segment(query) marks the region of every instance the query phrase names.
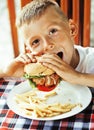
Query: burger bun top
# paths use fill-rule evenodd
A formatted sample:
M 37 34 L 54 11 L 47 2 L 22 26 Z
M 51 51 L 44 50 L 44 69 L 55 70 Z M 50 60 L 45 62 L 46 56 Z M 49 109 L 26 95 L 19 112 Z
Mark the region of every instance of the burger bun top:
M 25 65 L 24 70 L 24 72 L 28 74 L 30 76 L 35 76 L 44 75 L 42 76 L 50 75 L 56 72 L 54 72 L 54 71 L 50 69 L 45 66 L 44 66 L 40 63 L 36 62 L 38 63 L 32 63 Z

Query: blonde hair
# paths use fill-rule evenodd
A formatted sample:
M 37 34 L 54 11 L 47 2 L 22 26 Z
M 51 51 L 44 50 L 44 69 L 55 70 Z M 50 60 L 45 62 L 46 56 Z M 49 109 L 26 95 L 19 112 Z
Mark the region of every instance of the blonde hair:
M 44 14 L 46 9 L 51 6 L 55 6 L 54 7 L 56 10 L 60 15 L 63 19 L 61 20 L 65 21 L 66 20 L 67 22 L 67 18 L 60 8 L 59 6 L 55 1 L 51 0 L 34 0 L 28 4 L 22 8 L 22 9 L 16 20 L 16 23 L 17 27 L 21 27 L 22 25 L 26 23 L 29 24 L 31 20 L 35 20 L 39 18 L 40 18 L 41 15 Z

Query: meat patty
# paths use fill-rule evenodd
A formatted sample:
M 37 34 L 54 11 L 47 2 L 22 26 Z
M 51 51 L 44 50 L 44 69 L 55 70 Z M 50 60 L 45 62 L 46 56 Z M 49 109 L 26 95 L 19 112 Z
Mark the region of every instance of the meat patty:
M 57 85 L 57 84 L 59 81 L 59 77 L 55 72 L 54 74 L 40 78 L 34 78 L 32 79 L 33 81 L 34 82 L 38 85 L 43 85 L 47 87 L 55 85 Z

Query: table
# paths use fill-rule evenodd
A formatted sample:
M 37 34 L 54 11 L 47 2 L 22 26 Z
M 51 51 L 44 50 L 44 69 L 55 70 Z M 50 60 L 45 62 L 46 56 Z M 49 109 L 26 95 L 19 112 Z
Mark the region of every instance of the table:
M 6 100 L 8 96 L 11 89 L 23 81 L 22 79 L 13 79 L 7 78 L 9 79 L 0 79 L 0 130 L 94 130 L 94 89 L 91 89 L 93 97 L 91 102 L 89 106 L 83 111 L 76 115 L 65 119 L 52 121 L 40 121 L 27 119 L 20 116 L 16 114 L 11 110 L 9 108 L 7 105 L 7 104 Z

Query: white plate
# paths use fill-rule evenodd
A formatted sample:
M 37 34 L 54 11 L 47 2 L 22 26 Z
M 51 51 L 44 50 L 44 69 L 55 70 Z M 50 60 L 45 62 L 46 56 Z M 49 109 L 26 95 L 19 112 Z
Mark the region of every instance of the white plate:
M 72 111 L 68 112 L 67 113 L 52 117 L 42 118 L 37 118 L 32 116 L 28 116 L 23 113 L 21 112 L 23 111 L 19 111 L 19 108 L 15 100 L 14 101 L 15 94 L 18 94 L 23 93 L 27 91 L 31 90 L 31 88 L 28 83 L 29 82 L 25 81 L 18 85 L 13 88 L 11 92 L 10 91 L 7 101 L 7 105 L 8 103 L 9 108 L 17 114 L 23 117 L 36 120 L 54 120 L 63 119 L 77 114 L 83 110 L 88 106 L 91 101 L 92 96 L 91 92 L 89 88 L 85 86 L 76 85 L 70 84 L 66 82 L 62 81 L 60 83 L 56 88 L 55 90 L 58 94 L 59 95 L 55 98 L 50 99 L 50 104 L 52 101 L 52 103 L 56 101 L 57 102 L 59 101 L 61 103 L 65 103 L 69 101 L 72 103 L 78 103 L 82 104 L 82 107 L 78 106 L 73 109 Z M 40 90 L 40 95 L 47 93 L 45 92 L 41 92 Z

